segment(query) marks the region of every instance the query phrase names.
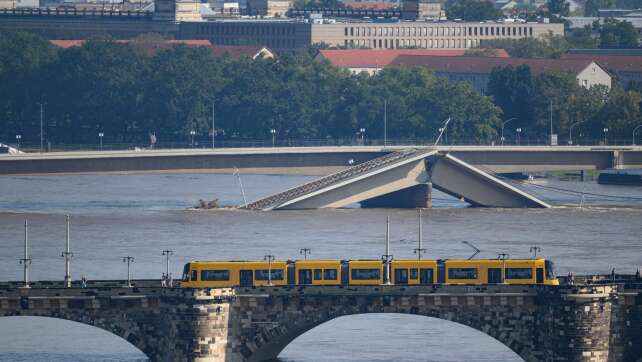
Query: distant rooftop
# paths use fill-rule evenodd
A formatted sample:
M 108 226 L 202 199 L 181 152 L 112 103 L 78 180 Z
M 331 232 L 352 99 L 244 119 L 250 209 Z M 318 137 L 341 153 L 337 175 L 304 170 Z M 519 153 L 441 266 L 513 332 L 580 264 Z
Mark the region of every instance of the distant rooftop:
M 438 72 L 449 73 L 464 73 L 487 74 L 491 73 L 494 68 L 498 67 L 527 65 L 533 74 L 537 74 L 549 71 L 566 71 L 578 74 L 589 66 L 593 61 L 589 59 L 535 59 L 484 57 L 445 57 L 410 55 L 400 55 L 390 64 L 405 67 L 421 66 Z
M 404 55 L 420 56 L 443 57 L 462 57 L 468 49 L 351 49 L 341 50 L 325 49 L 319 51 L 318 57 L 324 58 L 331 62 L 335 66 L 347 68 L 375 68 L 384 67 L 392 63 L 398 57 Z M 509 58 L 508 53 L 503 49 L 495 49 L 496 56 L 502 58 Z

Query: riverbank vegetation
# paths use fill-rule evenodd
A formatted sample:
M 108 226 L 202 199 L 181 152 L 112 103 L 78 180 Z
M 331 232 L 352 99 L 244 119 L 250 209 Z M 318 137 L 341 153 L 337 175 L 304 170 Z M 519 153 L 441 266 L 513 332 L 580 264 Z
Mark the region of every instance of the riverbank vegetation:
M 389 139 L 434 139 L 444 120 L 451 118 L 448 130 L 448 142 L 488 144 L 498 140 L 502 120 L 517 116 L 525 137 L 544 139 L 548 133 L 549 99 L 553 99 L 554 132 L 566 135 L 572 122 L 582 120 L 587 134 L 599 134 L 603 127 L 613 127 L 610 136 L 629 136 L 629 126 L 640 121 L 640 94 L 633 90 L 627 91 L 618 86 L 611 89 L 584 89 L 570 76 L 563 74 L 526 75 L 512 70 L 492 75 L 490 96 L 482 96 L 466 82 L 451 82 L 424 69 L 386 69 L 373 76 L 362 74 L 355 75 L 326 63 L 313 60 L 313 51 L 293 54 L 281 54 L 277 60 L 269 60 L 213 56 L 209 48 L 180 46 L 170 47 L 151 55 L 136 41 L 126 44 L 104 40 L 87 41 L 83 46 L 60 49 L 33 34 L 18 33 L 0 35 L 0 141 L 10 142 L 20 133 L 23 143 L 37 144 L 40 139 L 40 103 L 42 103 L 45 141 L 57 144 L 98 144 L 98 134 L 103 133 L 105 143 L 147 144 L 152 133 L 159 142 L 189 142 L 193 130 L 197 139 L 211 138 L 213 103 L 217 140 L 270 140 L 274 129 L 279 140 L 326 139 L 359 139 L 358 131 L 365 127 L 367 139 L 384 138 L 384 105 L 387 109 L 387 135 Z

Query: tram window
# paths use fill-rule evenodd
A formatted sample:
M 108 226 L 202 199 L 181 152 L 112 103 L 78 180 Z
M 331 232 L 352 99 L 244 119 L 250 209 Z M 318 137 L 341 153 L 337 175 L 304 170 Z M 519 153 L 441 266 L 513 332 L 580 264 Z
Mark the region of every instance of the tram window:
M 314 280 L 322 280 L 322 269 L 314 269 Z
M 230 278 L 230 274 L 228 270 L 202 270 L 201 273 L 201 281 L 228 281 Z
M 183 281 L 188 282 L 189 280 L 189 274 L 190 276 L 189 267 L 191 265 L 187 264 L 184 266 L 183 273 Z
M 508 279 L 531 279 L 532 277 L 532 269 L 530 268 L 506 268 L 505 273 L 505 278 Z
M 448 278 L 451 279 L 478 279 L 477 268 L 449 268 L 448 271 Z
M 333 269 L 324 269 L 324 279 L 327 280 L 337 280 L 337 270 Z
M 380 279 L 380 270 L 378 269 L 352 269 L 351 271 L 351 275 L 353 280 L 376 280 Z
M 553 263 L 549 260 L 546 260 L 545 263 L 546 275 L 546 279 L 550 280 L 555 279 L 555 275 Z
M 414 268 L 411 268 L 410 271 L 410 279 L 417 279 L 418 277 L 418 269 Z
M 192 270 L 191 277 L 191 281 L 197 281 L 197 272 L 196 270 Z
M 267 270 L 255 270 L 255 280 L 269 280 L 270 277 L 271 279 L 272 280 L 284 280 L 284 273 L 282 269 L 274 269 L 270 271 L 266 269 Z M 271 276 L 269 277 L 270 272 Z

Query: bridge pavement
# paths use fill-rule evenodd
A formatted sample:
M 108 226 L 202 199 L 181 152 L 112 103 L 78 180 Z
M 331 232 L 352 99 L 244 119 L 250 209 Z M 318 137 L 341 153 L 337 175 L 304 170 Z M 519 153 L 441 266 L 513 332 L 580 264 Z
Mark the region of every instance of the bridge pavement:
M 160 281 L 135 281 L 132 288 L 124 287 L 125 281 L 89 282 L 86 288 L 64 288 L 61 282 L 36 282 L 28 289 L 19 287 L 20 283 L 0 283 L 0 316 L 44 316 L 71 320 L 105 329 L 129 341 L 154 361 L 258 362 L 273 359 L 295 338 L 318 325 L 341 316 L 365 313 L 403 313 L 445 319 L 482 331 L 509 347 L 526 361 L 632 362 L 642 360 L 642 285 L 626 282 L 612 283 L 605 277 L 600 279 L 578 278 L 582 283 L 566 283 L 561 287 L 508 285 L 358 286 L 343 287 L 333 286 L 191 289 L 161 288 Z
M 38 154 L 0 155 L 0 175 L 13 174 L 64 173 L 117 172 L 183 171 L 194 170 L 221 173 L 232 173 L 235 167 L 246 173 L 271 174 L 326 175 L 346 168 L 350 163 L 358 164 L 394 151 L 423 146 L 345 146 L 323 147 L 253 148 L 113 151 L 61 152 Z M 494 172 L 529 172 L 563 170 L 587 170 L 608 168 L 616 166 L 626 168 L 642 168 L 642 146 L 614 147 L 565 146 L 440 146 L 435 148 L 441 152 L 448 152 L 460 159 L 475 166 Z

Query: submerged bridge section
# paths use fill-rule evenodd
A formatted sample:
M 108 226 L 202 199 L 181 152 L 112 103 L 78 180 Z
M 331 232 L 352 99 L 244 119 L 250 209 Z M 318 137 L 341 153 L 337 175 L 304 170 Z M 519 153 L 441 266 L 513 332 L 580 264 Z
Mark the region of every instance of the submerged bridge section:
M 244 205 L 243 208 L 263 210 L 333 208 L 359 203 L 364 207 L 428 207 L 430 203 L 432 186 L 458 198 L 462 198 L 476 206 L 499 207 L 551 207 L 547 203 L 449 154 L 428 148 L 407 150 L 391 153 L 293 188 Z
M 197 289 L 161 288 L 160 281 L 136 281 L 133 288 L 123 287 L 125 282 L 94 282 L 85 287 L 64 288 L 61 282 L 40 282 L 27 289 L 19 287 L 20 283 L 0 283 L 0 316 L 40 316 L 70 320 L 102 328 L 129 341 L 155 362 L 259 362 L 274 359 L 293 340 L 314 327 L 341 316 L 369 313 L 401 313 L 449 320 L 483 332 L 507 346 L 525 361 L 636 362 L 642 360 L 642 280 L 631 277 L 628 282 L 596 280 L 584 277 L 581 283 L 559 286 L 511 285 L 353 286 L 349 287 L 329 286 Z M 426 318 L 426 328 L 430 328 L 430 320 Z

